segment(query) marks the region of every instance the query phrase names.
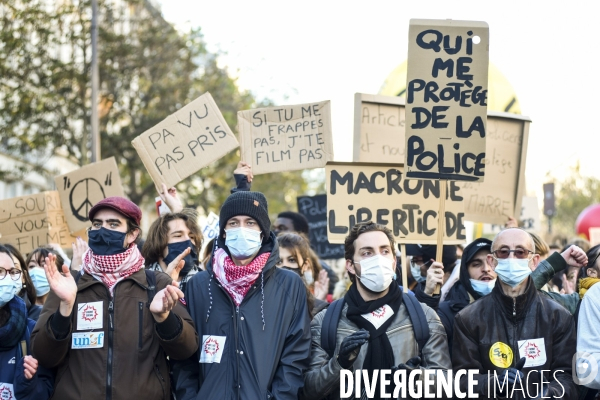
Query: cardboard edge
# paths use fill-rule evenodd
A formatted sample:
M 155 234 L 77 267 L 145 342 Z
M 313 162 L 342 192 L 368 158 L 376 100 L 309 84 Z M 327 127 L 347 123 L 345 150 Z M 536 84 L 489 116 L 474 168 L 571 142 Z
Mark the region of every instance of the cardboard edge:
M 519 218 L 521 213 L 522 201 L 524 195 L 526 190 L 525 185 L 525 174 L 527 154 L 528 149 L 529 133 L 529 129 L 530 121 L 524 121 L 522 128 L 522 140 L 521 153 L 519 165 L 519 171 L 516 194 L 514 216 L 515 218 Z

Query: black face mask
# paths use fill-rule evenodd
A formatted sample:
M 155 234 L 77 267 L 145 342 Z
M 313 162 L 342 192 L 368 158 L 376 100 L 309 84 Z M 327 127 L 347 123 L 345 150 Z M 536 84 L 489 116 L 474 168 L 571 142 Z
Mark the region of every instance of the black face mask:
M 94 254 L 103 256 L 108 255 L 113 255 L 122 253 L 127 250 L 124 246 L 125 239 L 127 234 L 122 232 L 111 230 L 101 227 L 100 229 L 88 231 L 88 244 Z
M 198 257 L 195 248 L 194 244 L 189 240 L 181 242 L 171 243 L 167 245 L 168 251 L 168 255 L 164 258 L 164 262 L 168 265 L 178 256 L 182 253 L 189 247 L 191 250 L 189 254 L 183 258 L 185 265 L 178 275 L 183 276 L 188 274 L 198 263 Z
M 285 269 L 296 273 L 301 277 L 302 277 L 302 273 L 300 268 L 295 268 L 285 267 L 285 266 L 280 268 Z

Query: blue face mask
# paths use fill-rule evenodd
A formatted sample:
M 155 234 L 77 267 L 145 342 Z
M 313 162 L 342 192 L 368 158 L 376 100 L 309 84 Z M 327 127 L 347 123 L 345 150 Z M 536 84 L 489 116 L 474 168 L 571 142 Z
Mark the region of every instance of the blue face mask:
M 233 257 L 240 259 L 246 259 L 251 257 L 258 253 L 262 244 L 261 237 L 261 231 L 241 227 L 232 229 L 226 230 L 226 237 L 225 244 Z
M 9 302 L 12 300 L 17 292 L 17 282 L 12 280 L 9 274 L 2 279 L 0 279 L 0 308 L 5 306 Z M 20 278 L 19 281 L 20 283 Z
M 168 254 L 164 259 L 164 261 L 168 266 L 172 261 L 189 247 L 191 250 L 189 254 L 183 258 L 185 264 L 183 268 L 180 272 L 180 276 L 184 276 L 188 274 L 192 269 L 192 268 L 198 264 L 198 257 L 193 244 L 190 239 L 182 242 L 171 243 L 167 245 L 168 250 Z
M 501 281 L 513 288 L 515 287 L 525 280 L 532 272 L 529 266 L 529 259 L 522 259 L 508 258 L 506 259 L 499 259 L 495 271 Z
M 470 279 L 471 286 L 473 287 L 473 290 L 482 296 L 484 296 L 490 293 L 493 289 L 495 285 L 496 280 L 495 279 L 490 281 L 481 281 L 473 279 Z
M 421 275 L 421 267 L 418 265 L 413 265 L 413 263 L 409 263 L 411 271 L 411 273 L 414 279 L 419 283 L 426 281 L 426 277 Z
M 36 291 L 36 296 L 39 297 L 46 295 L 50 291 L 50 287 L 44 270 L 43 268 L 36 268 L 38 267 L 29 269 L 29 274 L 30 276 Z
M 100 255 L 102 256 L 119 254 L 127 250 L 124 246 L 126 235 L 127 234 L 122 232 L 111 230 L 101 227 L 100 229 L 88 231 L 88 242 L 89 246 L 95 255 Z

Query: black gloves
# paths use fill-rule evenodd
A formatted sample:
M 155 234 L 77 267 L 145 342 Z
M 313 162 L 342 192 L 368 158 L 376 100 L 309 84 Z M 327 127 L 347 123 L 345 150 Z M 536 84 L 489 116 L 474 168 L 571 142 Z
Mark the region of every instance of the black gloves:
M 526 362 L 526 357 L 522 357 L 516 364 L 514 368 L 509 368 L 502 374 L 498 377 L 500 384 L 503 384 L 507 378 L 508 385 L 503 388 L 499 393 L 501 397 L 507 397 L 510 392 L 514 388 L 516 380 L 520 380 L 521 383 L 524 384 L 524 374 L 521 370 Z M 497 389 L 500 390 L 500 388 Z
M 404 363 L 399 364 L 398 366 L 393 369 L 394 373 L 397 370 L 406 370 L 410 372 L 411 371 L 420 368 L 421 358 L 417 356 L 410 359 Z
M 338 355 L 338 362 L 343 369 L 348 369 L 352 366 L 360 351 L 362 345 L 367 342 L 370 336 L 369 331 L 362 329 L 346 337 L 341 343 Z

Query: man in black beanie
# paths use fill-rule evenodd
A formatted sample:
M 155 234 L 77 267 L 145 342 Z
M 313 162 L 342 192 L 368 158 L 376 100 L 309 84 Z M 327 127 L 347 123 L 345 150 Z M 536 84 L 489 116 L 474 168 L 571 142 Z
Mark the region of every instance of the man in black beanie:
M 202 339 L 198 354 L 185 362 L 177 363 L 174 367 L 178 399 L 202 399 L 225 398 L 252 399 L 297 399 L 299 389 L 303 386 L 303 372 L 307 368 L 310 348 L 310 320 L 304 283 L 298 275 L 290 271 L 275 267 L 280 258 L 277 241 L 270 229 L 267 200 L 261 192 L 236 191 L 227 198 L 220 211 L 220 232 L 205 271 L 196 274 L 188 283 L 186 297 L 190 314 Z

